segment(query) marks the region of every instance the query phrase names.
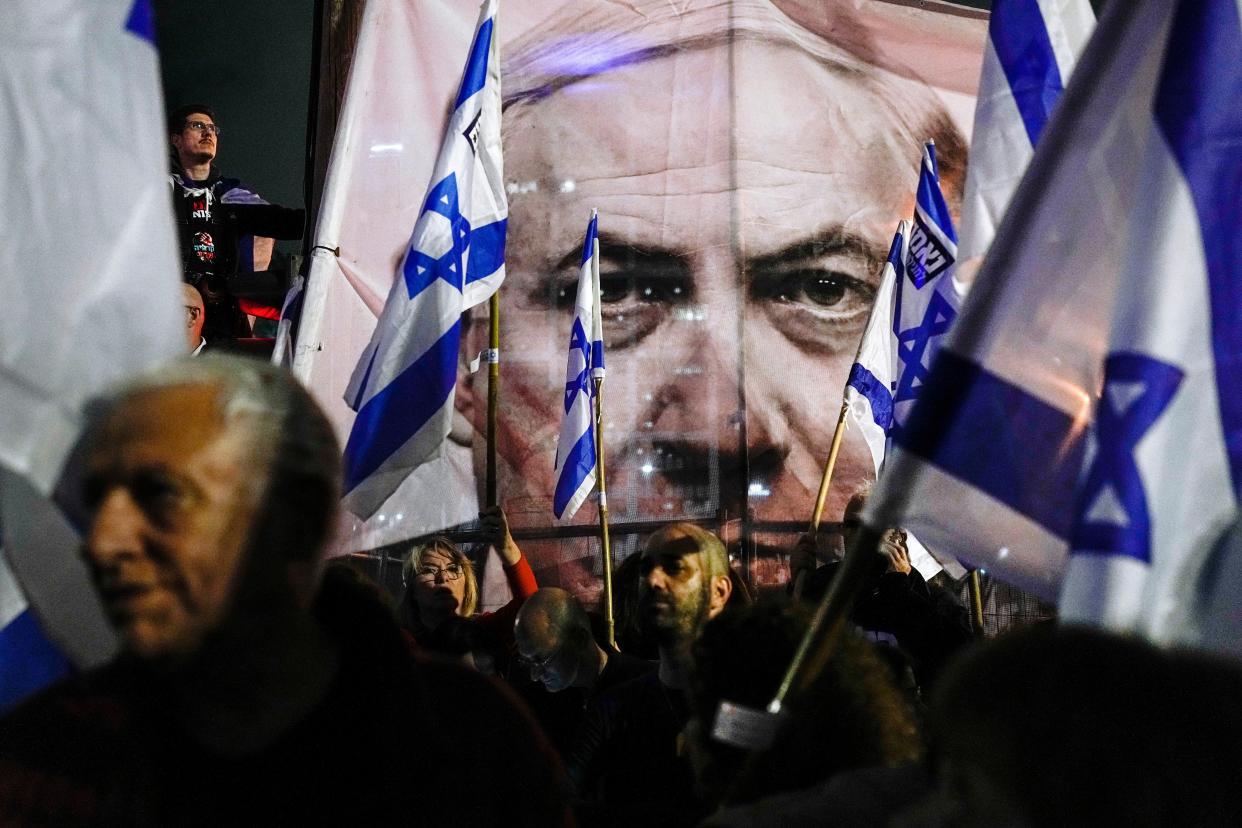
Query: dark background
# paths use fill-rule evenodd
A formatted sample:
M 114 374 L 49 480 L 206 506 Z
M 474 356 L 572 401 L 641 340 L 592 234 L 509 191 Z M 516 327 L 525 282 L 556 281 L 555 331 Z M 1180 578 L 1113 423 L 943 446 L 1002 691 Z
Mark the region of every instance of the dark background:
M 187 102 L 213 105 L 222 131 L 217 162 L 225 174 L 243 179 L 268 200 L 293 207 L 304 207 L 303 186 L 316 0 L 280 0 L 274 3 L 251 0 L 203 0 L 191 4 L 180 0 L 154 0 L 166 108 L 171 109 Z M 282 243 L 281 248 L 296 252 L 298 243 Z

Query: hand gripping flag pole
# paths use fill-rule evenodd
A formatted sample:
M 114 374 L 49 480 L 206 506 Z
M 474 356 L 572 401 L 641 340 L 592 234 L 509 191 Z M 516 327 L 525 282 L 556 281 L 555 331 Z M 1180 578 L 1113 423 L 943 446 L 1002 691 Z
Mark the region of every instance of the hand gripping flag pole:
M 555 468 L 557 473 L 553 505 L 555 516 L 562 521 L 570 519 L 594 489 L 598 492 L 603 566 L 605 612 L 610 644 L 615 645 L 611 572 L 612 568 L 604 464 L 602 390 L 605 375 L 599 283 L 598 216 L 594 209 L 585 235 L 568 353 L 564 399 L 564 414 L 558 444 Z

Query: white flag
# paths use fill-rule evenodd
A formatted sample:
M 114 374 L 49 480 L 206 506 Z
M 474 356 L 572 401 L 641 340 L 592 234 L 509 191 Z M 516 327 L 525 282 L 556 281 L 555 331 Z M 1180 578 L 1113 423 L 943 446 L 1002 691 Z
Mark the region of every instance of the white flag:
M 82 642 L 65 631 L 90 620 L 107 629 L 74 542 L 64 541 L 38 514 L 59 479 L 63 462 L 82 425 L 84 401 L 117 380 L 186 349 L 176 238 L 167 183 L 168 148 L 151 11 L 148 0 L 82 0 L 48 3 L 37 0 L 10 0 L 0 5 L 0 204 L 5 212 L 0 224 L 0 428 L 0 465 L 4 470 L 5 555 L 11 571 L 0 565 L 0 675 L 33 677 L 24 687 L 0 683 L 0 696 L 33 690 L 35 678 L 53 676 L 56 670 L 40 672 L 29 659 L 56 658 L 43 633 L 83 666 L 107 657 L 110 638 L 101 633 Z M 19 665 L 4 664 L 9 656 L 23 660 Z M 35 626 L 28 600 L 42 625 Z M 55 536 L 55 545 L 36 543 Z

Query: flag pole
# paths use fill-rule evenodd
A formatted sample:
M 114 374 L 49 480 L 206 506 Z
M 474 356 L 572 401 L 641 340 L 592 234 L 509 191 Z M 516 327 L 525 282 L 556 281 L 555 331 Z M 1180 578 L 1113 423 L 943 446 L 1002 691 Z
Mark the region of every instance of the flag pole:
M 498 505 L 497 478 L 497 421 L 499 390 L 499 318 L 500 312 L 499 289 L 489 298 L 489 348 L 487 356 L 488 368 L 488 396 L 487 419 L 485 499 L 488 506 Z
M 978 568 L 969 573 L 969 584 L 968 591 L 972 622 L 977 635 L 982 637 L 984 633 L 983 603 L 981 589 L 981 581 Z
M 830 447 L 829 453 L 821 479 L 820 485 L 810 522 L 809 531 L 813 538 L 819 529 L 841 445 L 847 424 L 847 417 L 850 406 L 844 397 Z M 796 573 L 793 589 L 794 600 L 800 599 L 808 572 L 804 569 Z
M 595 444 L 597 473 L 598 509 L 600 525 L 603 563 L 604 599 L 604 609 L 608 643 L 616 650 L 614 608 L 612 574 L 612 555 L 611 551 L 605 473 L 605 457 L 603 437 L 602 395 L 603 377 L 598 376 L 594 378 L 595 396 Z

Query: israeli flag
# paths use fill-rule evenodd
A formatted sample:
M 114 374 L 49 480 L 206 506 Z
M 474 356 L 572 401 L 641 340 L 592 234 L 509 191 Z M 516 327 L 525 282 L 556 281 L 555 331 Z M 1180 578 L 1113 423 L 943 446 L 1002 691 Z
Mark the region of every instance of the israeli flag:
M 877 476 L 884 462 L 893 413 L 893 389 L 895 385 L 895 341 L 892 329 L 896 283 L 904 273 L 911 222 L 902 220 L 894 236 L 867 324 L 847 380 L 845 399 L 851 416 L 868 446 Z
M 18 585 L 14 574 L 5 559 L 5 552 L 0 548 L 0 714 L 31 693 L 70 673 L 72 669 L 68 658 L 47 636 Z
M 896 282 L 893 330 L 897 343 L 897 357 L 893 412 L 893 427 L 898 430 L 903 426 L 926 379 L 933 356 L 957 315 L 961 295 L 953 283 L 952 274 L 957 255 L 957 239 L 950 214 L 939 184 L 934 143 L 929 141 L 924 148 L 917 191 L 914 218 L 907 247 L 903 277 Z
M 84 402 L 124 378 L 185 351 L 185 322 L 176 234 L 167 185 L 168 142 L 152 11 L 148 0 L 11 0 L 0 4 L 0 199 L 5 211 L 0 224 L 0 456 L 0 515 L 5 547 L 0 554 L 0 711 L 75 666 L 85 669 L 111 658 L 116 644 L 79 554 L 80 540 L 52 500 L 67 457 L 84 423 Z
M 964 262 L 984 255 L 1016 187 L 1033 154 L 1034 147 L 1096 22 L 1089 0 L 993 0 L 976 105 L 963 205 L 959 260 Z
M 600 301 L 598 225 L 597 213 L 593 210 L 586 232 L 582 255 L 573 322 L 570 335 L 564 398 L 564 416 L 558 441 L 555 465 L 557 476 L 553 505 L 555 516 L 562 520 L 569 520 L 589 496 L 596 484 L 597 468 L 594 419 L 595 379 L 603 379 L 605 370 Z
M 493 295 L 503 280 L 507 209 L 502 169 L 500 74 L 496 20 L 497 0 L 486 0 L 481 8 L 479 22 L 429 188 L 408 247 L 371 340 L 359 359 L 344 399 L 357 414 L 345 450 L 345 505 L 360 518 L 370 518 L 416 467 L 439 454 L 450 429 L 458 368 L 462 313 Z
M 896 342 L 892 327 L 895 293 L 898 282 L 904 278 L 911 224 L 903 220 L 894 236 L 869 318 L 847 380 L 845 399 L 850 416 L 866 443 L 873 460 L 876 476 L 880 474 L 886 456 L 893 419 L 893 390 L 896 386 Z M 907 534 L 907 546 L 912 565 L 926 578 L 932 578 L 943 569 L 948 569 L 953 578 L 965 573 L 955 560 L 947 560 L 943 565 L 911 534 Z
M 1242 477 L 1242 180 L 1242 106 L 1242 22 L 1237 0 L 1164 1 L 1109 5 L 1035 151 L 1035 155 L 906 428 L 901 429 L 865 518 L 877 524 L 902 522 L 924 538 L 1047 598 L 1059 598 L 1062 618 L 1144 633 L 1157 641 L 1174 641 L 1184 628 L 1208 550 L 1236 514 Z

